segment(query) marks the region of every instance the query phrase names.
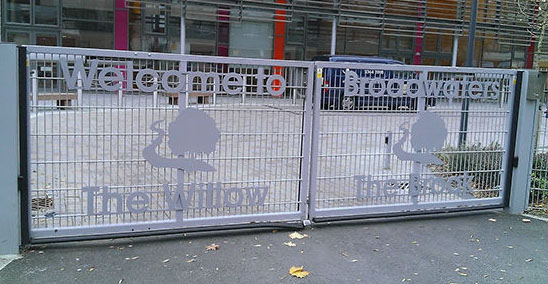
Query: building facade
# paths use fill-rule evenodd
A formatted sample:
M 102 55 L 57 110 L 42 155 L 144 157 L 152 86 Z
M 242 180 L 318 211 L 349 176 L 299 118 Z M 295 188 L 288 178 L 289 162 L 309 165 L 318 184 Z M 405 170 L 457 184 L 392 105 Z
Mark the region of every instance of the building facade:
M 309 60 L 318 55 L 329 54 L 341 54 L 388 57 L 412 64 L 465 66 L 468 35 L 474 13 L 472 0 L 377 0 L 369 1 L 347 0 L 273 0 L 251 1 L 246 0 L 204 1 L 176 0 L 151 1 L 139 0 L 2 0 L 2 40 L 25 44 L 179 53 L 183 44 L 183 52 L 191 54 L 298 60 Z M 505 68 L 530 68 L 548 53 L 548 48 L 539 45 L 539 19 L 545 12 L 536 1 L 512 0 L 508 1 L 478 0 L 473 66 Z M 181 27 L 184 27 L 184 40 L 181 40 Z

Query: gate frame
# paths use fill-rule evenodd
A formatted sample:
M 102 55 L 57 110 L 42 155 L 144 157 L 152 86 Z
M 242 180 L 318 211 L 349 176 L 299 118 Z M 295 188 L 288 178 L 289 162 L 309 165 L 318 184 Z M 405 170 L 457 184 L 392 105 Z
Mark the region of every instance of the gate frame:
M 18 94 L 25 99 L 26 105 L 23 112 L 26 116 L 20 119 L 20 124 L 24 124 L 27 128 L 25 132 L 21 132 L 27 145 L 26 157 L 20 157 L 25 163 L 29 174 L 31 157 L 29 144 L 30 130 L 27 125 L 30 116 L 29 91 L 30 71 L 27 60 L 28 54 L 33 53 L 42 54 L 81 55 L 115 57 L 149 60 L 167 60 L 172 61 L 248 65 L 262 65 L 266 67 L 294 67 L 307 69 L 306 81 L 302 83 L 306 88 L 302 113 L 302 121 L 300 172 L 300 181 L 297 196 L 297 211 L 284 212 L 197 218 L 183 221 L 172 220 L 113 224 L 93 226 L 78 226 L 42 229 L 32 229 L 30 201 L 31 197 L 30 174 L 26 179 L 26 188 L 22 184 L 20 188 L 27 196 L 21 195 L 21 214 L 27 223 L 25 233 L 25 244 L 31 244 L 126 237 L 217 230 L 247 229 L 251 228 L 276 227 L 303 228 L 308 216 L 309 171 L 311 158 L 312 118 L 314 86 L 314 62 L 230 57 L 207 56 L 111 50 L 41 46 L 33 46 L 27 45 L 20 47 L 26 51 L 20 55 L 19 61 L 24 60 L 24 67 L 19 75 L 24 77 L 26 89 Z

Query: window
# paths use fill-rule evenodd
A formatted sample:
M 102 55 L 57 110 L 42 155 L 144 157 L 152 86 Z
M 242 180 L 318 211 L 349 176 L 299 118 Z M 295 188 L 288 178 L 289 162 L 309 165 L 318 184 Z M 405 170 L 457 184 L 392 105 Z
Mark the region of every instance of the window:
M 111 49 L 114 47 L 114 1 L 108 0 L 94 0 L 91 6 L 90 1 L 84 0 L 71 0 L 69 1 L 62 1 L 62 45 L 70 47 L 102 48 Z
M 6 10 L 7 8 L 6 14 L 7 22 L 20 23 L 26 23 L 30 24 L 31 6 L 30 0 L 7 0 L 6 5 Z
M 72 47 L 102 48 L 112 49 L 114 45 L 114 38 L 113 25 L 112 23 L 108 23 L 81 21 L 65 20 L 63 23 L 63 28 L 62 45 Z
M 30 34 L 27 32 L 11 31 L 7 31 L 7 41 L 15 43 L 19 45 L 28 44 L 30 44 Z
M 44 25 L 49 25 L 58 26 L 58 0 L 34 0 L 34 12 L 35 24 Z

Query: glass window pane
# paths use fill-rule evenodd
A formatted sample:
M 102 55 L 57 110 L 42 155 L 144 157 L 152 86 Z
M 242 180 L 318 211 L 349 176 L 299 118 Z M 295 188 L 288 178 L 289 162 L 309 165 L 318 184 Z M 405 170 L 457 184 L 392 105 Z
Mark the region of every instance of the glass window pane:
M 272 58 L 273 46 L 274 22 L 265 22 L 243 21 L 239 22 L 230 23 L 229 30 L 230 30 L 229 47 L 229 56 L 255 58 Z M 249 11 L 248 14 L 258 17 L 265 14 L 265 13 L 254 11 Z M 233 9 L 230 13 L 237 13 L 237 9 Z
M 63 21 L 63 29 L 62 44 L 63 46 L 76 47 L 101 48 L 112 49 L 114 46 L 114 37 L 113 24 L 111 23 L 75 21 L 69 20 L 71 21 Z
M 186 32 L 186 36 L 185 40 L 186 42 L 187 48 L 186 52 L 190 54 L 203 55 L 216 55 L 216 40 L 217 36 L 216 29 L 216 23 L 207 21 L 188 20 L 185 22 Z M 228 38 L 228 34 L 229 32 L 224 29 L 220 32 Z M 222 42 L 224 43 L 219 43 L 225 46 L 229 44 Z
M 145 17 L 144 29 L 146 33 L 161 34 L 166 34 L 167 17 L 167 13 L 164 5 L 160 5 L 159 7 L 148 5 L 144 11 Z
M 306 52 L 305 59 L 309 60 L 316 56 L 321 55 L 330 54 L 331 46 L 331 41 L 332 21 L 316 18 L 309 18 L 308 20 L 306 34 Z
M 35 24 L 52 25 L 58 25 L 58 16 L 57 18 L 58 10 L 58 0 L 35 0 L 34 10 Z
M 43 34 L 37 33 L 36 36 L 36 45 L 51 46 L 57 46 L 57 35 L 53 34 Z
M 6 5 L 6 18 L 7 22 L 26 23 L 30 23 L 30 0 L 7 0 Z
M 337 54 L 355 55 L 364 56 L 379 56 L 379 43 L 380 31 L 358 28 L 343 28 L 345 27 L 337 29 Z M 384 36 L 389 40 L 384 39 L 386 44 L 387 42 L 390 49 L 397 49 L 397 39 L 393 37 Z M 323 41 L 330 42 L 330 35 L 326 35 Z
M 72 0 L 68 1 L 64 0 L 66 1 L 62 1 L 62 11 L 63 19 L 88 20 L 103 21 L 114 22 L 114 1 L 110 0 L 96 0 L 92 1 L 86 0 Z
M 145 35 L 143 42 L 143 48 L 145 51 L 158 52 L 168 52 L 168 44 L 167 37 L 163 36 Z
M 7 34 L 7 41 L 15 43 L 19 45 L 30 44 L 30 37 L 28 33 L 22 32 L 14 32 L 8 31 Z

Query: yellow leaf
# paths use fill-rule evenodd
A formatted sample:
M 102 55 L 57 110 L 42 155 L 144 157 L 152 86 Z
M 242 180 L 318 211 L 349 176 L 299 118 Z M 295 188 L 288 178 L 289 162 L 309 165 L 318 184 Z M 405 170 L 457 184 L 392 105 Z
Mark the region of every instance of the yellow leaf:
M 290 241 L 291 242 L 284 242 L 284 245 L 292 247 L 295 247 L 296 245 L 296 244 Z
M 311 273 L 307 271 L 299 271 L 301 272 L 297 272 L 293 274 L 292 275 L 298 278 L 303 278 L 309 275 Z
M 206 250 L 209 251 L 214 251 L 219 249 L 219 245 L 215 244 L 210 244 L 212 245 L 206 246 Z
M 293 273 L 299 272 L 303 270 L 303 266 L 298 267 L 296 266 L 292 266 L 289 270 L 289 274 L 293 275 Z
M 307 237 L 309 236 L 305 234 L 301 234 L 297 232 L 294 232 L 289 235 L 289 237 L 292 239 L 302 239 L 306 237 Z
M 289 270 L 289 274 L 295 277 L 299 278 L 303 278 L 309 275 L 310 273 L 311 272 L 305 271 L 303 271 L 303 266 L 298 267 L 296 266 L 292 266 Z

